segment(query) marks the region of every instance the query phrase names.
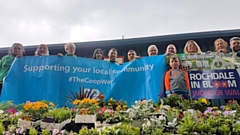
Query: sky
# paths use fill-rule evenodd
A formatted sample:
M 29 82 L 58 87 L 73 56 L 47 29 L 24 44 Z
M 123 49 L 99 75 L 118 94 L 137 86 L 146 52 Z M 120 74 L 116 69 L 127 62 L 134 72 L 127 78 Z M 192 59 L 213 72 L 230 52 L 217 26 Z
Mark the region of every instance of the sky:
M 234 0 L 223 1 L 215 0 L 132 0 L 0 0 L 0 47 L 9 47 L 16 42 L 21 43 L 25 46 L 42 44 L 43 43 L 48 44 L 72 42 L 80 42 L 108 40 L 122 39 L 122 35 L 126 39 L 131 38 L 155 36 L 176 34 L 208 31 L 223 30 L 240 29 L 240 0 Z

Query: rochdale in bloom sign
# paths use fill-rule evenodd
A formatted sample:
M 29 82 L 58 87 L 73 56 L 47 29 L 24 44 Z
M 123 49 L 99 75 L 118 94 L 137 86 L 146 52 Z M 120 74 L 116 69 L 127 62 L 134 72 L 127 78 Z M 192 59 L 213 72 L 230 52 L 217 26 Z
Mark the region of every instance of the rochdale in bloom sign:
M 193 71 L 189 71 L 189 83 L 191 90 L 191 96 L 194 100 L 201 97 L 211 99 L 236 99 L 240 98 L 240 69 L 231 69 L 227 70 L 207 70 Z

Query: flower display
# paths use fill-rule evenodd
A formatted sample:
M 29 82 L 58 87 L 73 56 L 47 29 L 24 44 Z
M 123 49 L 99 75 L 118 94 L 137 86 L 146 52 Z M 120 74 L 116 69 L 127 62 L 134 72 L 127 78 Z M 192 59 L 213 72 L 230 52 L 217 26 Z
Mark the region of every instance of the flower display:
M 41 119 L 43 114 L 48 111 L 49 106 L 46 102 L 38 101 L 36 102 L 26 102 L 26 103 L 23 108 L 23 112 L 26 114 L 22 117 L 25 118 L 27 119 L 25 120 L 37 119 Z
M 96 114 L 94 113 L 98 110 L 96 109 L 99 108 L 98 104 L 99 104 L 97 99 L 83 98 L 85 99 L 79 100 L 77 99 L 73 101 L 73 105 L 77 106 L 75 107 L 78 108 L 79 114 L 84 115 Z

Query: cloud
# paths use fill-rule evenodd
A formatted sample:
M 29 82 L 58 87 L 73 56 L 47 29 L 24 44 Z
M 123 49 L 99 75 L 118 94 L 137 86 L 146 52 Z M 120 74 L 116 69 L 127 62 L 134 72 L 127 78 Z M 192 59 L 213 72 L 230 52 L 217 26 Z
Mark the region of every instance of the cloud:
M 239 29 L 239 24 L 240 20 L 238 16 L 240 15 L 239 8 L 240 1 L 232 0 L 225 2 L 213 0 L 214 1 L 201 0 L 189 1 L 185 0 L 171 1 L 161 1 L 157 0 L 147 1 L 140 0 L 136 1 L 110 1 L 104 0 L 100 1 L 96 0 L 86 1 L 53 0 L 49 1 L 45 0 L 37 1 L 31 1 L 23 0 L 19 1 L 11 0 L 1 2 L 0 9 L 1 14 L 0 23 L 1 24 L 0 31 L 1 31 L 0 38 L 1 46 L 9 46 L 15 42 L 19 42 L 25 45 L 31 45 L 43 43 L 58 43 L 72 41 L 74 42 L 119 39 L 124 35 L 127 38 L 151 36 L 171 34 L 228 29 Z

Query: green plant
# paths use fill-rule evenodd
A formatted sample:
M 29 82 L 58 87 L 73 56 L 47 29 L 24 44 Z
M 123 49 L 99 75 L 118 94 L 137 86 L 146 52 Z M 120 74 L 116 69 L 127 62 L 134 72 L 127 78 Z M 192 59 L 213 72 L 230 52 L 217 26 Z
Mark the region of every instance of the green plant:
M 235 123 L 234 125 L 233 123 L 233 133 L 238 134 L 240 134 L 240 124 L 239 123 Z
M 129 112 L 129 118 L 133 120 L 144 120 L 144 119 L 149 117 L 149 115 L 155 111 L 154 104 L 151 100 L 143 100 L 141 101 L 135 101 L 135 105 L 132 105 L 131 108 L 130 108 L 126 111 Z
M 226 106 L 225 105 L 225 109 L 228 108 L 231 110 L 236 110 L 240 109 L 240 107 L 237 101 L 235 100 L 229 100 Z
M 98 129 L 94 128 L 89 129 L 86 127 L 84 127 L 79 130 L 79 135 L 100 135 L 100 131 L 99 133 Z
M 29 131 L 29 135 L 38 135 L 38 131 L 33 127 L 30 127 Z
M 3 134 L 5 130 L 5 129 L 2 123 L 0 123 L 0 134 Z
M 198 110 L 202 112 L 206 110 L 209 106 L 210 104 L 209 100 L 208 100 L 204 98 L 200 98 L 196 100 L 192 100 L 191 104 L 190 102 L 190 107 L 193 109 Z
M 42 135 L 50 135 L 50 131 L 46 129 L 42 129 Z
M 144 123 L 142 127 L 143 127 L 141 133 L 145 135 L 162 135 L 164 130 L 164 128 L 166 125 L 167 119 L 166 115 L 161 114 L 160 116 L 154 115 L 150 116 L 149 119 L 147 119 Z
M 182 95 L 179 95 L 175 93 L 171 94 L 169 94 L 171 95 L 166 98 L 164 98 L 162 99 L 164 103 L 164 105 L 168 105 L 172 107 L 177 107 L 177 108 L 181 107 L 182 101 L 183 103 L 183 99 Z M 159 99 L 158 105 L 161 105 L 159 104 L 161 103 Z
M 55 123 L 60 123 L 68 119 L 71 119 L 72 115 L 72 111 L 67 109 L 61 108 L 57 108 L 55 109 L 50 110 L 42 115 L 44 116 L 42 117 L 53 117 L 55 121 Z
M 128 124 L 122 124 L 112 127 L 108 127 L 104 128 L 101 132 L 101 135 L 139 135 L 140 133 L 140 128 L 131 126 Z

